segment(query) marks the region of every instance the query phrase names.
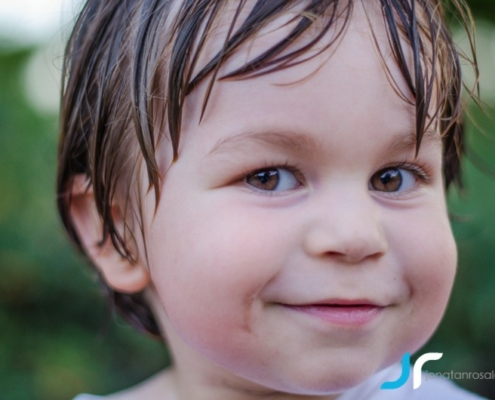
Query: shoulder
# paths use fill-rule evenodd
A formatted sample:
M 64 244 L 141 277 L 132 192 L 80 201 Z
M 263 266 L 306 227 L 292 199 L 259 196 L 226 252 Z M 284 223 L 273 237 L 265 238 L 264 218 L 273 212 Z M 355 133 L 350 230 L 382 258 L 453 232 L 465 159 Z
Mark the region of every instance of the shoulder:
M 125 390 L 106 396 L 98 396 L 86 394 L 81 394 L 75 397 L 73 400 L 153 400 L 159 397 L 165 393 L 171 398 L 175 398 L 173 396 L 171 370 L 166 370 L 157 374 L 135 386 Z
M 379 372 L 378 372 L 361 384 L 338 397 L 338 400 L 356 400 L 365 398 L 369 400 L 436 400 L 440 399 L 459 400 L 482 400 L 484 398 L 461 388 L 451 381 L 441 377 L 436 377 L 434 379 L 423 372 L 422 376 L 422 384 L 417 390 L 413 389 L 412 380 L 411 376 L 404 385 L 397 389 L 393 390 L 384 390 L 380 389 L 381 384 L 387 381 L 394 381 L 402 374 L 402 368 L 400 364 L 395 364 Z
M 427 376 L 423 373 L 423 380 L 425 381 L 418 390 L 413 390 L 414 394 L 412 394 L 410 398 L 416 400 L 423 400 L 446 398 L 450 400 L 482 400 L 484 398 L 466 390 L 458 386 L 453 382 L 447 379 L 440 377 L 426 381 Z

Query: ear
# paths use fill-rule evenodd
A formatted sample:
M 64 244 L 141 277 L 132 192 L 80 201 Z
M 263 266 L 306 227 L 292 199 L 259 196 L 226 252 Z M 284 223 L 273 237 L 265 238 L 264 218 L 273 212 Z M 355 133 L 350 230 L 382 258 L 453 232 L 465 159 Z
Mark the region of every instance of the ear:
M 82 174 L 75 176 L 72 188 L 72 199 L 70 209 L 72 219 L 79 237 L 89 257 L 102 274 L 107 284 L 116 291 L 127 293 L 135 293 L 144 289 L 151 280 L 146 266 L 139 261 L 134 264 L 120 255 L 113 245 L 109 237 L 101 246 L 99 243 L 102 237 L 103 227 L 102 220 L 97 211 L 93 190 L 91 185 L 88 190 L 88 178 Z M 122 216 L 116 204 L 112 209 L 112 214 L 117 227 L 124 227 Z

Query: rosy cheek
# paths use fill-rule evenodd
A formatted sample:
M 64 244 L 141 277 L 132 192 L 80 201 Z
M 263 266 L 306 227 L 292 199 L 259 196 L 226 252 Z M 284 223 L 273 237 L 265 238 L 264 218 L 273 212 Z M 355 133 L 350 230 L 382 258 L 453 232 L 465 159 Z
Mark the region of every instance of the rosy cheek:
M 419 340 L 423 335 L 425 341 L 432 334 L 439 324 L 447 306 L 454 279 L 457 261 L 457 254 L 456 247 L 450 228 L 422 240 L 422 245 L 411 265 L 412 267 L 407 270 L 407 282 L 409 282 L 412 309 L 410 322 Z
M 276 271 L 276 262 L 272 258 L 281 252 L 273 249 L 273 243 L 260 238 L 258 225 L 252 223 L 252 218 L 237 219 L 234 227 L 231 220 L 218 217 L 213 221 L 209 221 L 207 216 L 196 214 L 196 220 L 203 218 L 200 223 L 177 224 L 174 235 L 169 235 L 170 230 L 155 229 L 155 237 L 167 245 L 157 246 L 154 255 L 154 264 L 158 266 L 154 281 L 168 317 L 178 334 L 193 347 L 203 352 L 220 348 L 225 354 L 234 350 L 228 350 L 232 342 L 229 332 L 239 332 L 242 341 L 242 332 L 248 332 L 251 322 L 251 300 Z M 186 236 L 189 240 L 182 240 Z
M 457 252 L 455 242 L 450 230 L 451 229 L 440 232 L 428 239 L 424 239 L 425 242 L 423 247 L 422 264 L 418 264 L 419 267 L 417 271 L 410 271 L 415 275 L 411 278 L 415 283 L 415 289 L 424 295 L 429 297 L 433 297 L 437 296 L 439 300 L 448 296 L 452 287 L 453 281 L 455 274 L 457 262 Z

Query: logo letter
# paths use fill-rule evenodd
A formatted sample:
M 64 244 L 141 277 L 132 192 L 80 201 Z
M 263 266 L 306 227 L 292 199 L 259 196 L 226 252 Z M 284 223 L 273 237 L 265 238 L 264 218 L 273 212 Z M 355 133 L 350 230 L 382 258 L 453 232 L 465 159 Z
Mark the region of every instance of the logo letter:
M 422 378 L 421 377 L 421 373 L 423 365 L 428 361 L 437 360 L 439 360 L 443 355 L 443 353 L 426 353 L 422 355 L 421 355 L 416 361 L 413 368 L 413 389 L 417 389 L 420 387 Z
M 402 373 L 400 377 L 395 381 L 385 382 L 381 385 L 380 389 L 389 390 L 396 389 L 404 385 L 407 381 L 410 375 L 410 353 L 405 353 L 402 358 Z

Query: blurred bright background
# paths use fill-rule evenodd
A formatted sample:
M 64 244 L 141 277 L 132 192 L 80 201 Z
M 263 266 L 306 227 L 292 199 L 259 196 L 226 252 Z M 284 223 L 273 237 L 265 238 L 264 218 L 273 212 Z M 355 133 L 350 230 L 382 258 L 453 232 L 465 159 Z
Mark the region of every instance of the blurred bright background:
M 60 73 L 63 47 L 75 15 L 81 6 L 80 0 L 0 0 L 0 400 L 40 399 L 66 400 L 81 392 L 107 394 L 132 385 L 167 365 L 168 357 L 162 345 L 135 332 L 118 318 L 108 316 L 108 308 L 102 299 L 91 270 L 78 259 L 62 231 L 55 209 L 55 168 L 58 127 L 57 122 Z M 441 360 L 427 365 L 428 371 L 489 372 L 495 370 L 495 125 L 492 107 L 495 103 L 495 1 L 470 0 L 477 22 L 477 38 L 481 75 L 481 95 L 487 104 L 485 115 L 473 106 L 467 128 L 471 156 L 465 162 L 465 191 L 461 196 L 457 191 L 450 192 L 449 201 L 460 257 L 458 277 L 446 316 L 437 333 L 420 353 L 436 351 L 445 353 Z M 458 384 L 495 400 L 495 380 L 459 380 Z M 466 39 L 458 35 L 461 47 L 466 47 Z

